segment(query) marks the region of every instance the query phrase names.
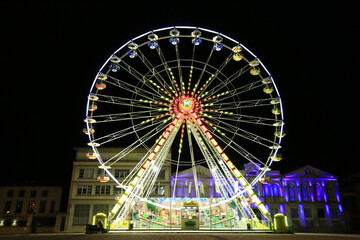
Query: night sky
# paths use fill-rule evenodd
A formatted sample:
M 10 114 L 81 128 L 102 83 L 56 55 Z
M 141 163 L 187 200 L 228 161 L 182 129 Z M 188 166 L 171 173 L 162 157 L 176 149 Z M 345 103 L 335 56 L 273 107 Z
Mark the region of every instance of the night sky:
M 202 4 L 197 1 L 187 4 L 181 2 L 161 4 L 157 1 L 118 3 L 102 1 L 0 1 L 1 49 L 2 132 L 2 164 L 1 185 L 28 182 L 51 184 L 68 184 L 74 155 L 73 146 L 86 147 L 87 140 L 83 132 L 86 100 L 92 82 L 98 70 L 112 53 L 130 39 L 150 30 L 166 26 L 185 25 L 204 27 L 223 33 L 241 42 L 259 57 L 274 77 L 283 101 L 286 135 L 282 150 L 284 158 L 282 162 L 273 164 L 271 169 L 278 169 L 285 173 L 308 164 L 329 172 L 339 177 L 344 177 L 359 170 L 359 105 L 360 80 L 358 75 L 360 47 L 360 20 L 355 5 L 340 1 L 314 5 L 313 1 L 267 1 L 263 3 L 256 1 L 239 1 L 235 4 L 222 1 L 214 3 L 208 1 Z

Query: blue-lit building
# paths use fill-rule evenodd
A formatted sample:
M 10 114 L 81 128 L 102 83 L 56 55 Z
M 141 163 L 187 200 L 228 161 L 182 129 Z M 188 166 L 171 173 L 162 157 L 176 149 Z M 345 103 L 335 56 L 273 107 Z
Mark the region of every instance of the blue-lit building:
M 267 172 L 265 178 L 254 186 L 254 191 L 260 198 L 268 209 L 272 216 L 277 213 L 282 213 L 286 215 L 290 226 L 292 226 L 294 231 L 311 232 L 346 232 L 346 227 L 343 215 L 343 210 L 342 203 L 340 198 L 338 182 L 336 177 L 324 171 L 309 165 L 308 165 L 286 174 L 281 174 L 279 171 L 273 170 Z M 197 166 L 197 176 L 200 195 L 204 198 L 212 198 L 221 197 L 219 193 L 209 170 L 202 166 Z M 175 192 L 177 198 L 190 198 L 195 197 L 195 191 L 193 173 L 193 169 L 188 169 L 178 173 Z M 245 165 L 242 174 L 247 177 L 250 182 L 258 174 L 259 167 L 250 163 Z M 171 176 L 171 193 L 173 193 L 175 175 Z

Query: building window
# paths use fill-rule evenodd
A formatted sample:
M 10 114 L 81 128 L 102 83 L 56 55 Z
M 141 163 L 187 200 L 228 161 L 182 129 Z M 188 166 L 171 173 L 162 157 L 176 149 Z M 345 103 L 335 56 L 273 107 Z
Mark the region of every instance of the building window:
M 309 201 L 309 197 L 308 188 L 306 184 L 302 184 L 301 187 L 301 191 L 303 200 L 305 201 Z
M 289 191 L 290 201 L 296 201 L 296 197 L 295 186 L 292 184 L 290 184 L 289 187 Z
M 14 195 L 14 190 L 8 190 L 7 195 L 7 197 L 13 197 Z
M 15 213 L 21 213 L 23 204 L 23 201 L 17 201 L 15 211 Z
M 92 191 L 92 186 L 90 185 L 79 185 L 81 186 L 77 186 L 77 193 L 75 194 L 80 195 L 91 195 Z
M 273 187 L 273 197 L 279 197 L 280 196 L 280 192 L 279 185 L 277 184 L 273 184 L 272 189 Z
M 39 206 L 38 214 L 39 213 L 45 213 L 46 205 L 46 201 L 40 201 Z
M 50 213 L 54 213 L 55 209 L 55 200 L 52 200 L 51 202 L 50 209 Z
M 164 180 L 165 178 L 165 169 L 161 169 L 158 175 L 158 179 Z
M 315 197 L 316 201 L 322 201 L 322 190 L 320 184 L 316 184 L 315 187 Z
M 115 186 L 113 186 L 113 194 L 116 195 L 122 195 L 123 191 L 123 189 L 122 188 L 118 188 L 115 184 Z
M 30 192 L 30 196 L 31 198 L 35 198 L 37 193 L 37 190 L 31 190 Z
M 305 218 L 312 218 L 312 213 L 311 208 L 304 208 L 304 212 Z
M 160 185 L 161 186 L 157 185 L 155 187 L 154 185 L 150 194 L 151 195 L 159 195 L 163 196 L 165 193 L 165 187 Z
M 95 190 L 95 194 L 98 195 L 110 195 L 110 186 L 98 185 L 97 185 Z
M 299 218 L 299 212 L 298 208 L 291 208 L 291 217 L 294 218 Z
M 120 169 L 116 169 L 114 173 L 114 177 L 117 178 L 124 178 L 129 175 L 129 170 Z
M 331 217 L 334 218 L 340 218 L 338 208 L 330 208 Z
M 263 184 L 263 196 L 266 197 L 271 197 L 271 188 L 269 184 Z
M 93 178 L 94 173 L 94 169 L 80 169 L 79 174 L 79 178 L 89 179 Z
M 43 190 L 41 194 L 41 197 L 47 197 L 48 195 L 48 190 Z
M 74 210 L 73 225 L 83 225 L 88 224 L 89 219 L 89 215 L 90 205 L 86 205 L 78 204 L 74 206 Z
M 6 201 L 4 207 L 3 213 L 6 214 L 10 213 L 11 205 L 11 201 Z
M 18 196 L 19 197 L 24 197 L 25 194 L 25 190 L 20 190 Z
M 34 213 L 35 207 L 35 201 L 29 201 L 28 204 L 27 209 L 27 213 Z
M 318 208 L 317 210 L 318 218 L 325 218 L 325 209 L 323 208 Z

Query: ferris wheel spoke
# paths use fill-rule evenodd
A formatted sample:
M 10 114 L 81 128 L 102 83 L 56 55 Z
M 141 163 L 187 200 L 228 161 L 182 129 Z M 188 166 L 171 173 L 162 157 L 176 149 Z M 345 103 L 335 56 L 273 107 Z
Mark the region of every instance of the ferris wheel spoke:
M 266 138 L 260 136 L 256 134 L 249 131 L 247 131 L 239 127 L 234 127 L 233 125 L 223 121 L 216 119 L 212 119 L 208 121 L 217 127 L 229 133 L 233 133 L 236 135 L 253 142 L 261 145 L 268 148 L 274 146 L 274 140 L 270 140 Z M 242 132 L 244 134 L 242 134 L 238 132 Z
M 218 74 L 222 72 L 222 71 L 230 61 L 231 61 L 232 57 L 233 54 L 231 52 L 230 54 L 224 61 L 217 69 L 213 74 L 210 79 L 206 82 L 206 84 L 202 90 L 200 91 L 198 95 L 200 95 L 206 91 L 208 87 L 209 87 L 215 78 L 217 78 Z
M 226 102 L 211 103 L 203 104 L 203 106 L 208 107 L 206 106 L 211 106 L 211 108 L 218 111 L 225 110 L 230 110 L 247 108 L 258 107 L 269 106 L 274 105 L 274 104 L 270 102 L 274 100 L 273 98 L 265 98 L 261 99 L 255 99 L 242 101 Z
M 131 84 L 125 82 L 112 76 L 109 75 L 107 76 L 115 82 L 108 81 L 108 83 L 112 84 L 114 86 L 124 90 L 130 93 L 141 96 L 142 97 L 149 100 L 156 100 L 161 101 L 162 99 L 159 95 L 159 94 L 147 91 L 148 90 L 143 89 Z
M 172 88 L 168 85 L 166 81 L 162 76 L 151 63 L 141 51 L 139 49 L 138 54 L 139 58 L 140 58 L 151 74 L 151 77 L 149 78 L 150 80 L 152 76 L 153 78 L 154 76 L 157 81 L 162 87 L 164 93 L 169 96 L 171 97 L 171 95 L 170 93 Z M 146 73 L 143 77 L 148 78 L 148 76 Z M 156 84 L 155 86 L 157 86 Z M 160 88 L 159 86 L 158 88 Z
M 134 68 L 130 65 L 123 61 L 120 62 L 123 69 L 126 70 L 126 71 L 140 82 L 147 86 L 150 89 L 156 94 L 157 94 L 166 98 L 167 96 L 158 89 L 151 84 L 149 84 L 150 80 L 149 82 L 150 79 L 147 79 L 144 75 L 139 72 Z M 125 66 L 122 66 L 123 65 Z
M 172 79 L 173 79 L 171 75 L 169 70 L 170 68 L 167 61 L 166 60 L 166 59 L 160 47 L 160 43 L 157 48 L 156 47 L 158 55 L 162 63 L 162 67 L 163 66 L 165 71 L 167 75 L 171 85 L 173 89 L 177 89 L 176 88 Z
M 142 123 L 132 126 L 128 127 L 118 131 L 102 136 L 94 139 L 93 141 L 98 143 L 101 145 L 105 143 L 119 139 L 143 130 L 150 128 L 150 129 L 157 125 L 162 124 L 164 125 L 167 124 L 162 121 L 158 121 L 148 125 L 140 124 Z M 153 130 L 156 129 L 155 127 Z
M 154 128 L 153 128 L 148 132 L 144 134 L 145 135 L 141 137 L 132 143 L 110 159 L 106 162 L 112 162 L 111 165 L 115 164 L 117 162 L 137 148 L 141 145 L 142 145 L 150 139 L 154 137 L 164 130 L 170 124 L 167 124 L 163 123 L 163 124 Z M 150 149 L 147 150 L 150 151 Z
M 203 116 L 211 119 L 212 118 L 216 118 L 220 120 L 225 120 L 237 122 L 241 122 L 259 125 L 270 126 L 278 126 L 276 125 L 280 122 L 276 119 L 263 117 L 256 116 L 252 116 L 240 114 L 227 114 L 225 117 L 224 115 L 226 114 L 218 113 L 211 112 L 213 113 L 209 114 Z
M 245 65 L 245 66 L 241 68 L 234 73 L 233 74 L 222 81 L 221 80 L 221 84 L 218 85 L 213 87 L 213 88 L 209 90 L 209 92 L 208 96 L 213 96 L 222 89 L 226 87 L 230 84 L 234 82 L 236 80 L 246 72 L 252 68 L 248 65 Z

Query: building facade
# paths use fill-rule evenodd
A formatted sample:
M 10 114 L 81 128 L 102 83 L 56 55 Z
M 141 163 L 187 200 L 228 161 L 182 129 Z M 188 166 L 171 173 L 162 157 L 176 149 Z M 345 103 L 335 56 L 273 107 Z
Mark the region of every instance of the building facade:
M 68 205 L 68 216 L 66 224 L 66 231 L 71 232 L 85 232 L 85 224 L 91 224 L 93 220 L 93 216 L 98 213 L 109 213 L 116 203 L 115 199 L 121 195 L 122 190 L 116 187 L 116 183 L 112 180 L 105 183 L 99 182 L 97 178 L 101 175 L 102 169 L 98 168 L 99 164 L 97 160 L 91 160 L 86 157 L 86 153 L 90 150 L 87 148 L 76 148 L 76 158 L 73 164 L 73 168 Z M 111 169 L 108 169 L 116 179 L 120 182 L 126 177 L 146 153 L 146 149 L 137 149 L 124 158 L 112 165 Z M 170 197 L 170 181 L 171 171 L 170 164 L 165 163 L 160 172 L 150 197 L 161 197 L 166 198 Z M 101 148 L 102 159 L 106 160 L 112 157 L 119 152 L 119 148 Z
M 263 179 L 256 183 L 253 187 L 255 193 L 260 199 L 273 217 L 277 213 L 281 213 L 287 216 L 289 226 L 295 231 L 324 232 L 346 232 L 347 228 L 345 224 L 343 213 L 343 206 L 340 197 L 338 181 L 336 177 L 326 172 L 309 165 L 303 167 L 289 173 L 281 175 L 279 171 L 274 170 L 268 171 Z M 192 168 L 171 176 L 171 186 L 175 188 L 175 198 L 195 198 L 194 178 Z M 208 169 L 202 166 L 197 166 L 196 174 L 197 174 L 200 197 L 205 198 L 220 198 L 221 196 Z M 258 166 L 250 163 L 245 165 L 241 172 L 247 179 L 250 182 L 257 176 L 260 170 Z M 177 177 L 176 186 L 174 183 Z M 251 207 L 255 208 L 254 203 Z
M 253 186 L 254 191 L 273 217 L 277 213 L 281 213 L 287 216 L 289 226 L 295 231 L 324 232 L 346 232 L 346 227 L 343 215 L 343 206 L 340 198 L 338 182 L 336 177 L 326 172 L 308 165 L 286 174 L 274 170 L 268 171 L 262 179 Z M 85 156 L 89 148 L 77 148 L 76 160 L 73 165 L 73 169 L 68 206 L 68 216 L 66 224 L 66 231 L 73 232 L 83 232 L 86 224 L 91 224 L 95 213 L 109 213 L 115 204 L 115 199 L 121 195 L 121 189 L 117 188 L 113 179 L 105 183 L 96 180 L 103 170 L 99 168 L 97 160 L 90 160 Z M 171 164 L 165 163 L 154 186 L 149 198 L 158 199 L 166 202 L 166 199 L 175 198 L 179 201 L 183 199 L 187 201 L 192 198 L 196 199 L 195 184 L 198 185 L 200 198 L 205 199 L 221 198 L 220 192 L 208 168 L 199 165 L 196 167 L 197 183 L 194 182 L 194 172 L 192 168 L 171 175 Z M 146 153 L 145 149 L 141 149 L 129 154 L 126 158 L 115 163 L 109 170 L 120 183 L 126 177 Z M 241 171 L 250 183 L 260 172 L 259 166 L 249 163 Z M 116 148 L 103 148 L 102 153 L 103 159 L 110 158 L 120 151 Z M 262 218 L 260 212 L 256 212 L 258 218 Z M 252 204 L 254 211 L 256 207 Z
M 65 216 L 62 216 L 59 212 L 62 191 L 62 187 L 52 186 L 2 186 L 0 189 L 0 207 L 1 211 L 0 216 L 0 233 L 4 234 L 11 233 L 23 233 L 56 232 L 62 230 L 62 222 L 65 223 Z

